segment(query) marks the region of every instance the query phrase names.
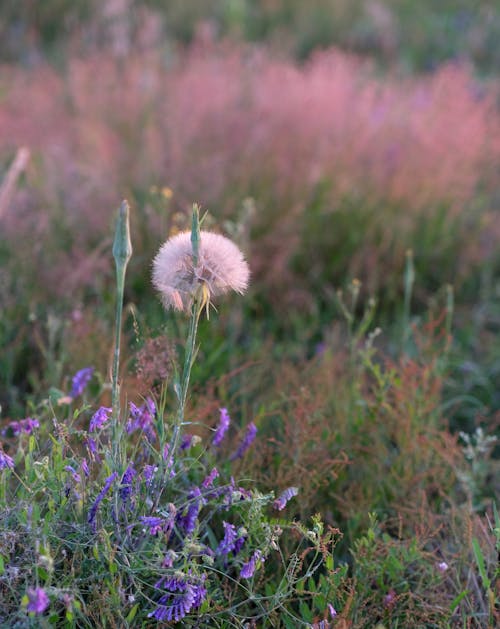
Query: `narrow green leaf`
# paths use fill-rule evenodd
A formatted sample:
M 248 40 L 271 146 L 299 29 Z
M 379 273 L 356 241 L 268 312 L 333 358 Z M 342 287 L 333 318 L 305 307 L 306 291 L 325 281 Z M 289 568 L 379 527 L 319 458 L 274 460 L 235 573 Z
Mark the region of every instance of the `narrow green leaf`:
M 449 608 L 450 612 L 453 613 L 459 604 L 469 593 L 467 590 L 464 590 L 453 600 Z
M 484 559 L 483 554 L 478 541 L 476 538 L 473 538 L 472 543 L 473 550 L 476 561 L 477 566 L 485 589 L 489 589 L 491 585 L 491 581 L 488 577 L 487 573 Z
M 134 619 L 136 615 L 139 608 L 139 603 L 136 603 L 131 609 L 126 618 L 126 622 L 129 623 L 131 623 Z

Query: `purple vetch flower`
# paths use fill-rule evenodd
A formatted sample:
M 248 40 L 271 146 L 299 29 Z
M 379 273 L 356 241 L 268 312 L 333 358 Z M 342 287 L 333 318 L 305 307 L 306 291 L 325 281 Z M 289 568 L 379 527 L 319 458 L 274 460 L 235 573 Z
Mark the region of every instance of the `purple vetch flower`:
M 202 488 L 206 489 L 212 486 L 213 485 L 213 481 L 219 476 L 218 470 L 214 467 L 211 471 L 202 482 Z
M 233 524 L 223 521 L 224 535 L 223 539 L 220 542 L 216 550 L 216 554 L 223 556 L 228 554 L 234 549 L 234 545 L 237 538 L 236 528 Z
M 113 482 L 114 482 L 118 475 L 116 472 L 114 472 L 106 479 L 105 484 L 102 489 L 99 493 L 97 497 L 89 511 L 88 516 L 88 522 L 95 531 L 95 519 L 99 506 L 107 492 L 108 492 Z
M 328 603 L 327 606 L 328 609 L 331 617 L 332 619 L 336 617 L 337 616 L 337 612 L 334 607 L 331 603 Z
M 72 388 L 70 393 L 70 397 L 74 398 L 82 395 L 94 372 L 94 367 L 87 367 L 78 371 L 74 376 L 72 380 Z
M 171 478 L 175 477 L 176 473 L 174 469 L 173 470 L 174 461 L 173 457 L 170 453 L 170 448 L 169 444 L 165 444 L 162 455 L 163 460 L 166 462 L 166 469 L 169 470 L 169 474 L 170 478 Z
M 26 608 L 28 612 L 33 612 L 37 614 L 43 613 L 47 608 L 49 606 L 50 602 L 49 598 L 44 589 L 40 587 L 34 588 L 28 588 L 27 593 L 28 603 Z
M 2 430 L 2 435 L 6 436 L 5 435 L 11 432 L 13 436 L 17 436 L 23 432 L 27 434 L 31 434 L 35 428 L 39 428 L 39 421 L 35 419 L 29 417 L 18 421 L 13 421 L 8 424 L 7 427 Z
M 241 458 L 246 451 L 250 446 L 254 440 L 256 436 L 257 432 L 257 428 L 253 422 L 248 424 L 244 438 L 237 450 L 230 458 L 230 462 L 238 458 Z
M 264 559 L 260 550 L 255 550 L 251 558 L 248 562 L 244 564 L 240 572 L 240 577 L 246 579 L 250 579 L 254 575 L 257 565 L 259 561 L 263 563 Z
M 437 568 L 439 572 L 444 573 L 448 570 L 449 567 L 447 563 L 443 561 L 437 564 Z
M 198 517 L 202 504 L 200 488 L 195 487 L 189 494 L 190 503 L 184 513 L 177 516 L 177 522 L 187 535 L 191 535 L 195 530 Z
M 104 424 L 109 418 L 110 413 L 112 412 L 112 408 L 106 407 L 100 407 L 94 414 L 91 419 L 89 426 L 89 431 L 94 432 L 97 430 L 101 429 Z
M 165 568 L 169 568 L 173 567 L 174 563 L 177 558 L 177 553 L 171 549 L 166 552 L 162 563 L 162 567 Z
M 223 521 L 224 533 L 224 537 L 219 544 L 216 550 L 216 554 L 220 556 L 224 556 L 232 553 L 234 557 L 240 552 L 246 540 L 245 531 L 244 529 L 237 530 L 235 526 L 227 522 Z
M 229 427 L 230 423 L 230 417 L 226 408 L 220 408 L 220 418 L 219 423 L 212 441 L 213 446 L 219 446 L 223 439 L 225 434 Z
M 149 396 L 142 405 L 138 406 L 131 402 L 129 403 L 130 415 L 126 427 L 127 433 L 130 434 L 137 430 L 141 430 L 151 442 L 155 439 L 155 434 L 153 425 L 156 409 L 154 401 Z
M 147 617 L 153 617 L 160 621 L 180 621 L 193 609 L 199 608 L 207 595 L 207 591 L 203 584 L 205 576 L 197 583 L 192 577 L 182 575 L 171 577 L 164 577 L 154 585 L 158 589 L 169 590 L 162 595 L 158 602 L 158 606 L 154 611 L 149 613 Z
M 193 444 L 194 436 L 195 435 L 191 435 L 187 434 L 189 435 L 184 435 L 181 442 L 180 447 L 181 450 L 186 450 L 190 449 Z
M 8 468 L 11 469 L 15 468 L 14 467 L 14 460 L 9 456 L 1 449 L 0 450 L 0 470 Z
M 90 459 L 94 461 L 100 461 L 100 457 L 98 451 L 97 443 L 96 440 L 90 437 L 86 437 L 84 440 L 85 445 L 87 449 Z
M 298 487 L 291 487 L 283 491 L 277 499 L 273 503 L 273 507 L 278 510 L 283 510 L 289 500 L 298 494 Z
M 133 463 L 130 463 L 123 475 L 121 482 L 120 489 L 120 496 L 121 500 L 125 503 L 129 500 L 132 494 L 133 485 L 133 481 L 137 473 L 133 466 Z
M 245 543 L 247 538 L 244 534 L 240 534 L 235 541 L 234 544 L 232 551 L 233 556 L 236 556 L 242 549 Z
M 153 481 L 153 478 L 156 472 L 158 471 L 158 467 L 153 465 L 146 464 L 144 467 L 143 472 L 143 476 L 146 483 L 146 486 L 150 487 Z
M 81 477 L 74 467 L 67 465 L 64 469 L 69 472 L 70 472 L 75 482 L 80 483 L 81 481 Z
M 88 463 L 86 459 L 84 458 L 81 463 L 81 468 L 86 478 L 87 477 L 88 478 L 90 474 L 90 471 Z
M 149 528 L 149 535 L 156 535 L 160 532 L 165 531 L 165 525 L 169 523 L 165 518 L 154 516 L 143 516 L 138 519 L 145 525 L 145 526 Z

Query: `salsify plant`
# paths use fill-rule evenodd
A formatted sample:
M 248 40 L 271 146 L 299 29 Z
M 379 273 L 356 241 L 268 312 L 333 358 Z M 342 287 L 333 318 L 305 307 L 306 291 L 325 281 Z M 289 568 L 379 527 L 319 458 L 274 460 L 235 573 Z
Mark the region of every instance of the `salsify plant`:
M 145 627 L 180 623 L 185 627 L 312 626 L 301 614 L 305 610 L 320 623 L 333 614 L 333 592 L 317 597 L 312 586 L 317 575 L 334 571 L 331 554 L 335 533 L 325 533 L 319 516 L 308 526 L 281 518 L 281 513 L 300 490 L 292 486 L 277 497 L 235 480 L 231 474 L 232 461 L 249 455 L 258 430 L 252 421 L 241 432 L 240 443 L 228 458 L 219 447 L 232 429 L 229 410 L 223 407 L 207 443 L 187 432 L 186 406 L 191 370 L 196 358 L 197 324 L 217 296 L 231 290 L 242 293 L 248 284 L 249 268 L 237 246 L 223 236 L 201 230 L 198 206 L 193 207 L 192 230 L 167 240 L 153 262 L 153 281 L 167 307 L 188 312 L 190 317 L 182 371 L 171 384 L 176 400 L 176 412 L 167 412 L 166 398 L 171 388 L 165 384 L 161 393 L 128 404 L 119 382 L 120 339 L 125 272 L 132 252 L 128 222 L 129 209 L 125 201 L 120 208 L 113 250 L 117 273 L 117 309 L 110 406 L 99 374 L 90 366 L 74 374 L 69 393 L 52 394 L 31 410 L 31 417 L 9 423 L 0 436 L 0 627 Z

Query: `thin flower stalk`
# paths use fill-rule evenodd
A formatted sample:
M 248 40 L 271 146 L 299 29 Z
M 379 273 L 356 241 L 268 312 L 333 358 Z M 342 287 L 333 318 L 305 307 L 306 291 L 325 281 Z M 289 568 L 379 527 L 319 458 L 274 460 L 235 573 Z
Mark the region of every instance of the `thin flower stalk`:
M 126 269 L 132 253 L 132 247 L 130 238 L 129 217 L 129 206 L 127 201 L 123 201 L 119 210 L 113 247 L 113 256 L 115 260 L 116 270 L 117 295 L 116 304 L 115 331 L 115 342 L 112 375 L 112 406 L 113 412 L 111 426 L 111 434 L 114 465 L 118 466 L 118 425 L 120 412 L 119 385 L 118 381 L 119 369 L 120 346 L 125 279 Z

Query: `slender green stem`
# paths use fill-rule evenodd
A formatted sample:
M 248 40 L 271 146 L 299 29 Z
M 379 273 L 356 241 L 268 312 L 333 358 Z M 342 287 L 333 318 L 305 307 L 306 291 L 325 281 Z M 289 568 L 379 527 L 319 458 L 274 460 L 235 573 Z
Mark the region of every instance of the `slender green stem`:
M 410 337 L 411 331 L 410 323 L 411 319 L 411 302 L 415 277 L 415 271 L 413 255 L 413 252 L 410 248 L 406 253 L 406 259 L 404 281 L 404 301 L 402 327 L 402 350 L 405 351 Z
M 178 407 L 173 428 L 171 447 L 171 455 L 172 457 L 178 445 L 182 425 L 184 421 L 185 410 L 192 368 L 196 354 L 196 339 L 199 320 L 204 303 L 204 297 L 203 286 L 200 284 L 199 288 L 193 296 L 193 300 L 191 306 L 191 314 L 188 335 L 186 344 L 182 377 L 178 394 Z M 199 206 L 195 203 L 192 208 L 192 218 L 191 237 L 193 268 L 196 269 L 198 265 L 200 240 L 200 229 Z
M 171 450 L 172 456 L 176 449 L 180 436 L 181 427 L 184 421 L 186 404 L 191 374 L 196 354 L 196 339 L 199 320 L 201 312 L 198 298 L 193 300 L 189 329 L 186 345 L 184 363 L 180 390 L 178 407 L 173 430 Z
M 119 444 L 118 433 L 118 428 L 120 413 L 119 365 L 123 306 L 126 269 L 132 253 L 129 222 L 129 207 L 127 202 L 123 201 L 119 210 L 113 246 L 113 255 L 116 267 L 116 286 L 117 290 L 115 324 L 115 340 L 112 373 L 112 407 L 111 432 L 113 459 L 115 467 L 119 465 L 118 456 L 118 448 Z

